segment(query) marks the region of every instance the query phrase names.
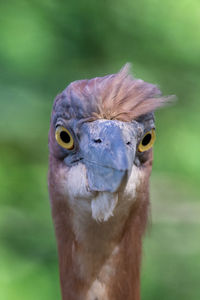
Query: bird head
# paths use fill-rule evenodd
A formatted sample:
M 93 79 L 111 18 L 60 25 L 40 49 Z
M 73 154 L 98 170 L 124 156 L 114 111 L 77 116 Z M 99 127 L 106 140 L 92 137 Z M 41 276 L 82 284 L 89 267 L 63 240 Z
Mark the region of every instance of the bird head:
M 129 65 L 126 66 L 116 74 L 91 79 L 72 82 L 63 92 L 56 97 L 53 108 L 49 136 L 50 166 L 50 185 L 58 199 L 64 199 L 72 211 L 89 216 L 98 221 L 106 221 L 120 209 L 130 206 L 136 200 L 138 186 L 146 182 L 150 174 L 152 162 L 152 148 L 155 138 L 154 110 L 166 103 L 166 98 L 161 96 L 160 92 L 156 86 L 135 78 L 129 74 Z

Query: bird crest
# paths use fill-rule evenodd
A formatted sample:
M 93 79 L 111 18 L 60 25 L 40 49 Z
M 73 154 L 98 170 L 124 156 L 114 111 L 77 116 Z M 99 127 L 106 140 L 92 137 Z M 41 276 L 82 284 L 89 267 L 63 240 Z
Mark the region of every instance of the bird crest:
M 148 83 L 140 79 L 135 79 L 130 73 L 130 64 L 126 64 L 118 73 L 109 75 L 102 77 L 97 77 L 92 79 L 80 80 L 73 82 L 60 94 L 56 98 L 54 105 L 53 113 L 57 116 L 59 115 L 68 119 L 74 118 L 83 119 L 87 119 L 93 121 L 97 119 L 119 120 L 129 122 L 142 115 L 152 112 L 156 109 L 166 104 L 171 98 L 162 96 L 160 91 L 156 85 Z

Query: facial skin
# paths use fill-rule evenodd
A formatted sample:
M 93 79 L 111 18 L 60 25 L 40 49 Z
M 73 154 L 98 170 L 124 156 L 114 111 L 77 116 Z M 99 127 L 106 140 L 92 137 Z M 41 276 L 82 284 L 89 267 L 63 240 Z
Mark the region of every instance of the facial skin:
M 146 133 L 155 128 L 153 114 L 149 113 L 131 122 L 124 122 L 116 120 L 108 120 L 102 119 L 91 122 L 80 121 L 75 119 L 71 120 L 67 120 L 59 116 L 55 118 L 51 128 L 51 132 L 50 136 L 51 142 L 50 152 L 59 166 L 57 174 L 56 173 L 58 187 L 67 198 L 71 207 L 77 210 L 77 205 L 80 206 L 80 210 L 88 211 L 92 217 L 98 221 L 107 221 L 115 212 L 115 208 L 119 200 L 121 193 L 125 194 L 127 199 L 132 199 L 135 193 L 139 176 L 141 176 L 143 166 L 148 159 L 151 153 L 151 148 L 141 152 L 137 149 Z M 73 149 L 66 149 L 55 139 L 56 131 L 60 126 L 67 129 L 70 134 L 70 138 L 73 139 Z

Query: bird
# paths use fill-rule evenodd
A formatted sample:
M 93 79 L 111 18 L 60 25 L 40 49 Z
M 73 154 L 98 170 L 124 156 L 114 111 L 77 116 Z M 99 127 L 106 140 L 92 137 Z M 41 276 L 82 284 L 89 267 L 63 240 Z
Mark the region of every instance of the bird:
M 154 111 L 169 101 L 169 96 L 163 96 L 159 88 L 155 85 L 136 78 L 130 73 L 130 64 L 126 64 L 121 70 L 114 74 L 88 79 L 78 80 L 71 83 L 56 97 L 53 106 L 51 117 L 48 142 L 49 148 L 49 160 L 48 183 L 51 209 L 57 243 L 62 300 L 140 300 L 140 278 L 142 241 L 148 221 L 150 203 L 149 198 L 149 178 L 151 173 L 153 160 L 152 149 L 156 137 Z

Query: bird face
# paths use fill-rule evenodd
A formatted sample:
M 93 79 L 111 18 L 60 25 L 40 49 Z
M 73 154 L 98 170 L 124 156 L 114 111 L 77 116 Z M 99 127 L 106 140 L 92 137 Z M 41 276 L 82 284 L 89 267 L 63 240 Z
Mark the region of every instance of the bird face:
M 170 99 L 161 96 L 159 89 L 154 85 L 134 78 L 129 72 L 127 64 L 120 72 L 103 77 L 98 77 L 88 80 L 81 80 L 73 82 L 60 94 L 56 97 L 53 108 L 49 138 L 50 162 L 49 174 L 51 199 L 54 205 L 61 198 L 75 214 L 91 216 L 98 221 L 107 221 L 113 214 L 124 211 L 127 215 L 135 200 L 145 198 L 148 202 L 148 179 L 151 171 L 152 161 L 152 146 L 155 139 L 154 110 L 165 104 Z M 140 197 L 136 196 L 140 193 Z
M 151 148 L 155 138 L 154 129 L 154 118 L 151 112 L 131 122 L 125 122 L 117 120 L 110 120 L 102 119 L 89 122 L 80 121 L 75 119 L 69 120 L 59 117 L 55 120 L 50 132 L 50 153 L 57 167 L 54 174 L 56 182 L 55 184 L 70 204 L 77 212 L 77 205 L 82 212 L 86 211 L 91 214 L 93 218 L 99 221 L 107 221 L 114 213 L 115 206 L 122 204 L 120 199 L 127 199 L 122 201 L 131 203 L 134 201 L 137 185 L 139 184 L 143 171 L 146 162 L 151 159 Z

